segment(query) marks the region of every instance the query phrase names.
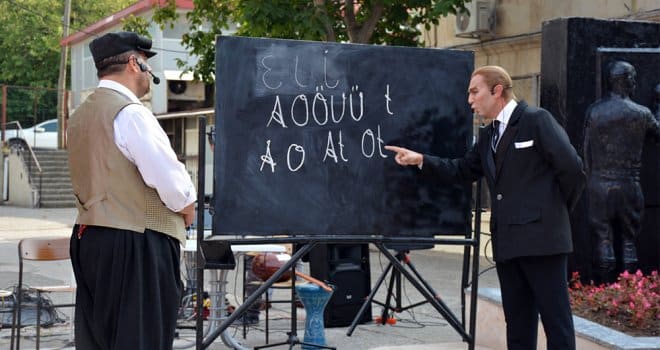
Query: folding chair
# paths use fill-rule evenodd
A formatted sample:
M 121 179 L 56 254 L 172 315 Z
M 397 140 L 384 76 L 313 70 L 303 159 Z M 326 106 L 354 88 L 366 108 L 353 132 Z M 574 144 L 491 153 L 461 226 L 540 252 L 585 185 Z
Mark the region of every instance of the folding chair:
M 13 313 L 11 340 L 10 349 L 14 349 L 14 338 L 16 341 L 16 350 L 20 350 L 21 315 L 23 291 L 23 282 L 24 260 L 43 262 L 48 261 L 70 260 L 69 247 L 70 237 L 49 237 L 45 238 L 41 238 L 29 238 L 21 240 L 18 245 L 19 263 L 19 276 L 17 292 L 17 303 Z M 75 286 L 71 285 L 60 285 L 58 286 L 35 286 L 25 289 L 37 293 L 36 320 L 36 349 L 39 350 L 40 342 L 41 314 L 41 293 L 64 292 L 75 293 Z M 52 307 L 74 307 L 75 303 L 68 304 L 53 304 Z M 16 330 L 16 338 L 13 337 Z

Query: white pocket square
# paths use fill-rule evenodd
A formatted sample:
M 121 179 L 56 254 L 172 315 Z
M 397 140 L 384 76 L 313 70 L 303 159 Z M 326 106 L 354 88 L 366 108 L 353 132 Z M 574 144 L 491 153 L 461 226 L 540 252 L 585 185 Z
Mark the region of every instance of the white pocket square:
M 516 149 L 520 149 L 532 147 L 534 143 L 534 141 L 532 140 L 527 140 L 529 141 L 515 142 L 514 141 L 514 145 Z

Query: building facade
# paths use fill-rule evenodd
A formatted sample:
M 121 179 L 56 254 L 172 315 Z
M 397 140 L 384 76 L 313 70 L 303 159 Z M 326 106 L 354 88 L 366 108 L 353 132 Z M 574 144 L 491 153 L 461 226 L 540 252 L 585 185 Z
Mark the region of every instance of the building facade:
M 619 19 L 642 20 L 660 22 L 660 0 L 555 0 L 551 1 L 533 0 L 474 0 L 466 4 L 470 14 L 451 15 L 440 20 L 439 24 L 423 34 L 424 45 L 431 47 L 470 50 L 475 52 L 475 67 L 486 65 L 500 65 L 508 71 L 514 80 L 514 91 L 517 97 L 526 101 L 531 105 L 540 105 L 541 37 L 541 29 L 544 22 L 558 17 L 586 17 L 604 19 Z

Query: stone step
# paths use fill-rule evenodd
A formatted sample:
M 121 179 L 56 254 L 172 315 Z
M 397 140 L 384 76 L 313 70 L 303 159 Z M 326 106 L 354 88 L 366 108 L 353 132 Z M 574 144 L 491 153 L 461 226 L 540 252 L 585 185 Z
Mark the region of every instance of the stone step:
M 33 152 L 36 154 L 67 154 L 67 150 L 63 149 L 59 149 L 39 148 L 33 148 Z
M 68 179 L 70 175 L 68 169 L 56 169 L 58 170 L 44 171 L 42 173 L 42 178 L 46 178 L 59 177 L 66 178 Z M 38 177 L 38 172 L 32 172 L 31 174 Z
M 30 170 L 30 183 L 35 190 L 40 188 L 40 206 L 44 208 L 60 208 L 75 207 L 75 199 L 70 180 L 70 175 L 68 163 L 68 155 L 66 150 L 34 149 L 33 151 L 41 169 L 41 174 L 37 170 L 36 163 L 32 156 L 29 152 L 23 152 L 22 156 L 25 166 Z
M 64 159 L 39 159 L 39 164 L 41 168 L 52 166 L 66 166 L 68 169 L 68 160 Z M 32 160 L 27 161 L 28 160 L 25 161 L 26 165 L 35 166 L 36 163 Z
M 54 181 L 42 182 L 41 187 L 42 185 L 42 189 L 59 189 L 66 190 L 70 192 L 72 192 L 72 187 L 70 183 L 71 182 L 61 181 L 57 180 L 59 181 Z
M 61 160 L 68 160 L 68 155 L 66 152 L 62 153 L 48 152 L 42 152 L 36 151 L 38 152 L 34 152 L 34 153 L 36 157 L 39 161 L 40 162 L 43 160 L 48 160 L 52 159 Z M 24 159 L 32 159 L 32 158 L 29 152 L 23 152 L 22 154 Z
M 40 205 L 40 207 L 45 208 L 70 208 L 75 207 L 75 200 L 57 199 L 52 200 L 48 199 L 44 199 L 42 198 Z
M 50 168 L 42 168 L 41 176 L 44 178 L 48 177 L 57 176 L 59 177 L 64 176 L 68 178 L 70 175 L 68 168 L 60 167 L 54 167 Z M 38 177 L 40 173 L 38 172 L 36 168 L 31 168 L 30 170 L 30 174 L 34 177 Z
M 42 198 L 46 196 L 67 196 L 65 197 L 73 196 L 73 192 L 71 188 L 55 187 L 42 187 L 41 193 L 42 197 Z
M 44 167 L 44 166 L 55 165 L 64 165 L 68 166 L 68 159 L 46 158 L 38 158 L 39 166 Z M 35 163 L 33 159 L 29 159 L 23 158 L 25 164 L 28 165 L 28 164 L 34 167 Z
M 69 179 L 70 175 L 69 171 L 65 169 L 58 169 L 50 170 L 46 169 L 42 171 L 41 175 L 42 179 L 51 178 L 56 178 L 54 177 L 60 178 Z M 32 177 L 37 178 L 39 177 L 40 173 L 35 171 L 33 171 L 30 173 Z

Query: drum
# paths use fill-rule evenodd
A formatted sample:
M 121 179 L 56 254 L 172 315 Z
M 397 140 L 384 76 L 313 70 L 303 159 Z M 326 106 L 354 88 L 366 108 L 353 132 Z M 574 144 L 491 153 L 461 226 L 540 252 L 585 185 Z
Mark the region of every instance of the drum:
M 298 295 L 304 306 L 306 314 L 304 339 L 304 343 L 322 345 L 326 346 L 324 320 L 324 310 L 334 291 L 327 291 L 316 284 L 309 283 L 303 284 L 296 284 L 295 288 Z M 302 349 L 319 349 L 310 345 L 302 344 Z
M 267 252 L 263 252 L 255 255 L 252 261 L 252 271 L 260 280 L 264 281 L 271 277 L 275 272 L 291 259 L 289 254 Z M 276 282 L 285 282 L 291 279 L 291 271 L 287 270 Z

